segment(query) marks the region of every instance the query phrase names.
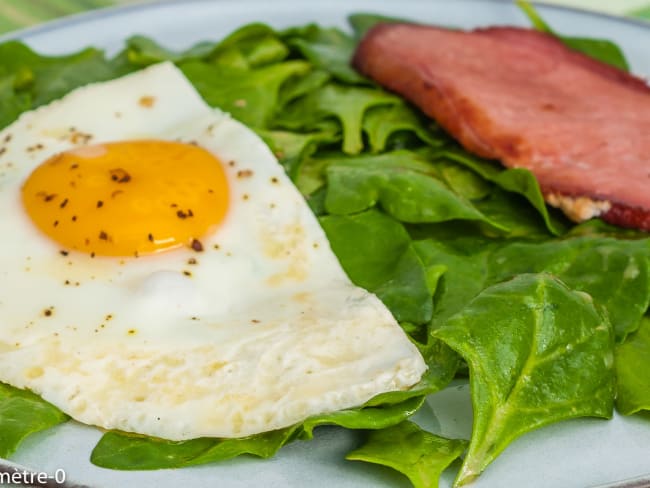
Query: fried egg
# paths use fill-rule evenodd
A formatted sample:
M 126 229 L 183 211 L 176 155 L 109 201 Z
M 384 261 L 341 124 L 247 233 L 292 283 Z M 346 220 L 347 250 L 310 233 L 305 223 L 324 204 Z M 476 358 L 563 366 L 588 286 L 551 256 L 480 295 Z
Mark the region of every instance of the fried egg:
M 360 405 L 379 393 L 406 389 L 418 382 L 426 367 L 420 354 L 378 298 L 349 282 L 317 221 L 268 148 L 251 130 L 205 103 L 174 64 L 162 63 L 116 80 L 84 87 L 49 105 L 27 113 L 0 134 L 0 382 L 32 390 L 81 423 L 175 440 L 203 437 L 239 437 L 286 427 L 314 415 Z

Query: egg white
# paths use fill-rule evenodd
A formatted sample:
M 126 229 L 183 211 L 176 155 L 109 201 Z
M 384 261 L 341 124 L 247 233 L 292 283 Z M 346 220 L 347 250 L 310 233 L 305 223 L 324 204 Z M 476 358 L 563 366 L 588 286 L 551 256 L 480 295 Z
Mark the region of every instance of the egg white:
M 426 367 L 420 355 L 383 304 L 375 296 L 353 285 L 338 263 L 319 224 L 270 151 L 252 131 L 220 111 L 208 107 L 178 69 L 165 62 L 123 78 L 78 89 L 59 101 L 28 113 L 0 133 L 0 347 L 0 381 L 33 390 L 77 420 L 89 424 L 175 440 L 203 437 L 238 437 L 290 426 L 312 415 L 358 406 L 379 393 L 407 388 L 418 381 Z M 227 217 L 215 233 L 202 239 L 203 253 L 186 248 L 138 258 L 100 258 L 72 251 L 64 257 L 60 246 L 37 230 L 21 206 L 20 188 L 31 171 L 50 156 L 80 145 L 143 138 L 193 141 L 215 154 L 224 164 L 232 195 Z M 139 101 L 148 96 L 156 101 L 149 107 Z

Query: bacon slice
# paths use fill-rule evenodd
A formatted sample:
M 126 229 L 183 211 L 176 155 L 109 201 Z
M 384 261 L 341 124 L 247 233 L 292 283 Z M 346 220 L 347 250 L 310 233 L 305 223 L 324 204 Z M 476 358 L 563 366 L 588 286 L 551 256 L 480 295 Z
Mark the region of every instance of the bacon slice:
M 484 157 L 500 160 L 505 166 L 527 168 L 536 175 L 548 204 L 561 207 L 570 218 L 579 221 L 598 216 L 613 224 L 650 231 L 650 89 L 644 81 L 571 50 L 554 37 L 533 30 L 510 27 L 494 27 L 467 32 L 420 25 L 398 24 L 378 24 L 367 33 L 355 52 L 353 64 L 359 71 L 413 102 L 427 115 L 434 118 L 469 151 Z

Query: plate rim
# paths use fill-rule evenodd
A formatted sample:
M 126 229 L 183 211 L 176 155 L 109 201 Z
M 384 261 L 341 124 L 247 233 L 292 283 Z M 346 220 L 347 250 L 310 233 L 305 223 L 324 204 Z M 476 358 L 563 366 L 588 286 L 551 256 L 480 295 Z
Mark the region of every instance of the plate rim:
M 203 4 L 212 4 L 219 3 L 225 5 L 242 4 L 253 0 L 143 0 L 132 4 L 114 5 L 77 13 L 58 18 L 34 25 L 0 34 L 0 44 L 12 40 L 28 41 L 33 37 L 54 32 L 97 20 L 106 20 L 133 12 L 144 12 L 170 6 L 198 8 Z M 530 1 L 536 7 L 541 7 L 560 14 L 574 14 L 615 23 L 622 27 L 629 26 L 639 27 L 650 33 L 650 22 L 639 18 L 620 16 L 598 11 L 563 5 L 553 4 L 542 1 Z M 593 488 L 641 488 L 650 486 L 650 474 L 640 476 L 601 485 Z M 0 471 L 22 469 L 31 470 L 4 458 L 0 457 Z M 514 0 L 480 0 L 487 3 L 516 6 Z M 455 0 L 408 0 L 414 3 L 424 3 L 428 2 L 443 3 L 451 3 Z M 72 481 L 72 483 L 63 485 L 72 488 L 87 488 L 87 485 L 78 485 Z M 330 0 L 344 7 L 346 0 Z M 84 44 L 81 40 L 80 49 L 93 44 Z M 461 0 L 466 2 L 471 0 Z
M 130 12 L 138 12 L 150 10 L 166 6 L 183 6 L 187 7 L 191 4 L 218 3 L 241 3 L 251 0 L 144 0 L 133 4 L 115 5 L 73 14 L 34 25 L 11 31 L 0 35 L 0 43 L 12 40 L 27 40 L 31 37 L 48 33 L 91 21 L 99 20 L 121 15 Z M 620 16 L 598 11 L 569 6 L 554 4 L 542 1 L 530 1 L 536 7 L 540 7 L 561 13 L 571 13 L 614 22 L 625 25 L 639 27 L 650 31 L 650 22 L 632 17 Z M 515 0 L 480 0 L 487 3 L 510 4 L 515 6 Z M 432 0 L 436 2 L 450 2 L 455 0 Z M 344 4 L 346 0 L 330 0 Z M 428 0 L 413 0 L 424 2 Z

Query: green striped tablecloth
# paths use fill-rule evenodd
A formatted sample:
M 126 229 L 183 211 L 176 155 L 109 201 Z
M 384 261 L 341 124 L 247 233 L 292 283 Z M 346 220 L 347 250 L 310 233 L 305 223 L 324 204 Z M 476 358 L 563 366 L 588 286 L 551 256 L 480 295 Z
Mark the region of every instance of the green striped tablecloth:
M 139 0 L 0 0 L 0 33 L 24 27 L 67 15 L 87 10 L 128 3 L 135 3 Z M 600 11 L 618 15 L 627 15 L 650 20 L 650 0 L 545 0 L 546 2 Z

